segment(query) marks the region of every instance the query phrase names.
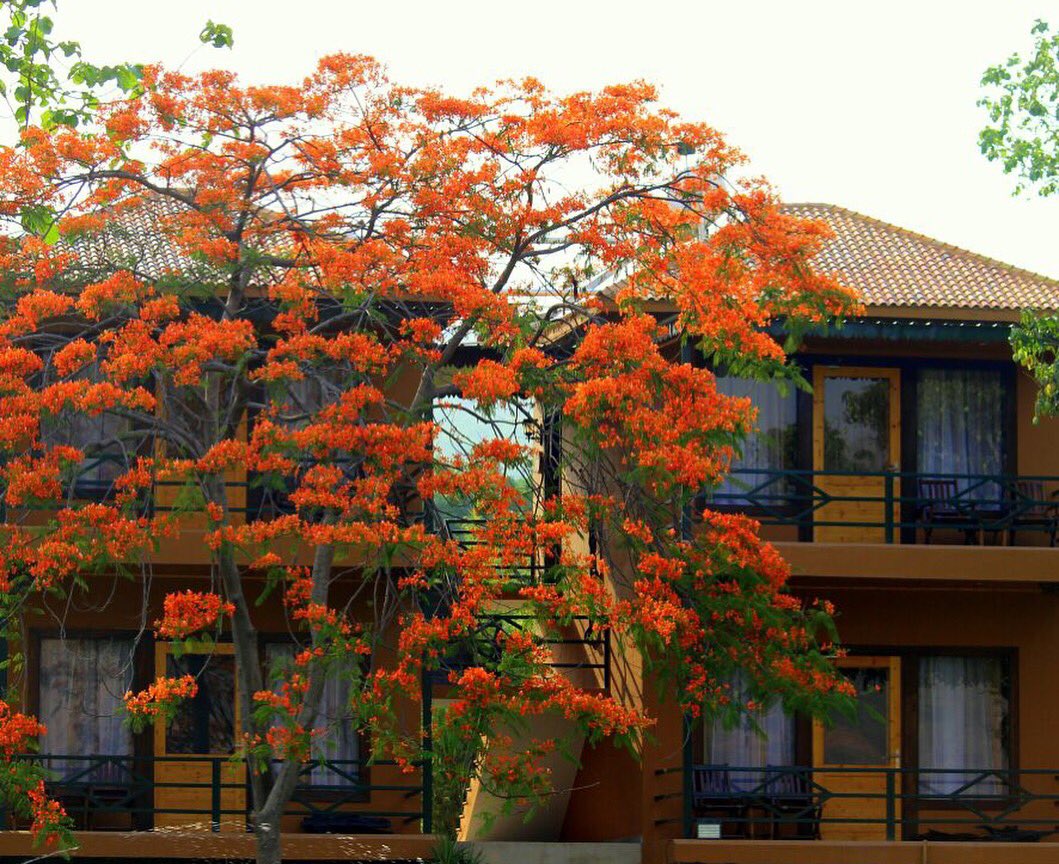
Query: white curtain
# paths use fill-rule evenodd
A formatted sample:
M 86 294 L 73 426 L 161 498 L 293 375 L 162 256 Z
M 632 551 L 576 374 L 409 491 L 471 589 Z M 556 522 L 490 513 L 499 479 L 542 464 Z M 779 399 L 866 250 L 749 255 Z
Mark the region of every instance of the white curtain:
M 976 779 L 977 775 L 952 769 L 1001 770 L 1009 767 L 1006 740 L 1009 707 L 1004 685 L 1004 663 L 1000 658 L 956 656 L 922 657 L 919 663 L 919 742 L 920 792 L 936 794 L 950 794 Z M 976 782 L 962 794 L 969 797 L 1003 793 L 1003 783 L 997 777 L 988 777 Z
M 344 670 L 333 665 L 329 668 L 320 708 L 313 728 L 325 731 L 313 739 L 312 754 L 315 760 L 359 760 L 359 737 L 351 719 L 350 676 L 354 674 L 352 666 L 358 662 L 358 658 L 349 658 L 350 667 Z M 309 781 L 314 785 L 329 786 L 347 786 L 354 785 L 359 774 L 359 764 L 342 764 L 331 768 L 326 765 L 318 765 L 312 768 Z M 291 662 L 296 649 L 291 643 L 269 643 L 265 649 L 270 669 L 275 670 L 280 665 Z
M 734 505 L 750 503 L 739 494 L 768 481 L 770 470 L 795 468 L 796 426 L 796 394 L 792 386 L 783 394 L 774 383 L 728 376 L 717 376 L 717 392 L 730 397 L 749 398 L 757 413 L 756 426 L 743 441 L 741 455 L 733 461 L 732 469 L 744 469 L 750 473 L 736 474 L 724 481 L 715 491 L 724 496 L 717 503 Z M 786 495 L 790 484 L 785 480 L 774 480 L 755 494 L 764 506 L 783 506 L 779 496 Z
M 979 474 L 999 474 L 1003 472 L 1003 381 L 999 371 L 967 369 L 925 369 L 920 372 L 917 388 L 917 469 L 922 473 Z M 993 500 L 999 495 L 999 487 L 991 483 L 968 491 L 968 499 L 983 498 Z M 961 491 L 976 481 L 958 480 Z
M 720 718 L 705 726 L 704 754 L 707 764 L 748 768 L 785 767 L 795 765 L 795 718 L 786 712 L 781 704 L 775 703 L 767 710 L 752 717 L 743 717 L 735 727 L 727 727 Z M 756 771 L 733 771 L 730 775 L 730 782 L 735 789 L 750 788 L 760 785 L 765 779 L 764 773 Z M 732 699 L 746 699 L 744 686 L 738 678 L 732 683 Z
M 40 720 L 48 728 L 41 745 L 41 753 L 65 756 L 128 756 L 132 754 L 132 738 L 121 709 L 124 694 L 132 687 L 133 640 L 108 638 L 79 639 L 43 638 L 40 644 L 39 684 Z M 91 762 L 84 759 L 55 759 L 45 764 L 60 777 L 97 781 L 118 780 L 124 775 L 120 766 L 99 766 L 84 774 Z

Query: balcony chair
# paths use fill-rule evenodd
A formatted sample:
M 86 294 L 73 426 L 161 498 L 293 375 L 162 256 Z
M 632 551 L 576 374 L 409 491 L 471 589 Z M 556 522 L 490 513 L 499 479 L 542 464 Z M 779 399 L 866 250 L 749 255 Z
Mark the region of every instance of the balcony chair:
M 728 770 L 696 765 L 692 771 L 693 810 L 696 819 L 716 820 L 720 826 L 721 839 L 744 838 L 748 837 L 747 804 L 745 798 L 732 787 Z M 730 832 L 726 833 L 725 827 L 731 827 Z
M 923 527 L 925 544 L 930 544 L 933 530 L 939 527 L 956 529 L 963 532 L 965 536 L 965 544 L 971 544 L 977 539 L 982 543 L 982 523 L 974 507 L 959 497 L 959 490 L 955 479 L 920 478 L 918 484 L 916 527 Z
M 1042 530 L 1048 533 L 1050 546 L 1055 548 L 1057 532 L 1059 528 L 1059 503 L 1056 499 L 1059 494 L 1059 490 L 1052 492 L 1050 496 L 1046 495 L 1043 482 L 1035 480 L 1016 480 L 1013 485 L 1008 536 L 1009 545 L 1014 545 L 1018 529 Z
M 779 766 L 768 766 L 768 777 L 765 790 L 766 808 L 773 818 L 770 825 L 770 839 L 820 839 L 820 822 L 822 807 L 819 798 L 813 791 L 810 779 L 807 773 Z

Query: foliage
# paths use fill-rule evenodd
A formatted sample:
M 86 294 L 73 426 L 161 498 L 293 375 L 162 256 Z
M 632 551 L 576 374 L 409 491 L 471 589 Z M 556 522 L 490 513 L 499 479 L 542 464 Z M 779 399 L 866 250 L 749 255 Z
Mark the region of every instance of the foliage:
M 433 851 L 433 856 L 431 860 L 435 864 L 482 864 L 482 853 L 465 844 L 459 843 L 449 837 L 442 837 Z
M 437 765 L 433 777 L 434 800 L 432 813 L 435 833 L 447 838 L 456 837 L 467 792 L 483 750 L 483 739 L 461 729 L 461 724 L 448 722 L 445 709 L 435 709 L 433 721 L 433 751 Z
M 1011 340 L 1014 359 L 1032 375 L 1038 386 L 1035 407 L 1035 421 L 1041 417 L 1059 415 L 1059 317 L 1039 315 L 1028 311 L 1022 314 L 1019 326 L 1012 329 Z
M 1004 172 L 1016 174 L 1015 195 L 1034 187 L 1040 196 L 1049 196 L 1059 192 L 1059 34 L 1052 34 L 1047 22 L 1037 20 L 1031 30 L 1034 40 L 1033 51 L 1027 60 L 1015 52 L 1003 63 L 988 68 L 981 81 L 987 92 L 978 103 L 987 110 L 989 124 L 979 134 L 980 148 L 989 160 L 1001 162 Z M 1057 389 L 1056 338 L 1059 333 L 1059 319 L 1053 314 L 1038 314 L 1028 311 L 1023 314 L 1019 326 L 1012 329 L 1011 342 L 1015 359 L 1033 375 L 1039 386 L 1034 419 L 1059 414 L 1059 393 Z
M 29 127 L 19 147 L 0 149 L 0 214 L 20 228 L 27 207 L 48 217 L 3 246 L 0 329 L 0 477 L 7 514 L 0 563 L 9 627 L 44 595 L 81 591 L 85 574 L 122 568 L 133 579 L 150 578 L 159 544 L 203 528 L 216 590 L 168 600 L 156 631 L 182 640 L 228 631 L 236 657 L 252 816 L 262 861 L 278 861 L 278 819 L 310 754 L 325 678 L 340 669 L 348 679 L 356 725 L 371 739 L 374 758 L 393 758 L 409 773 L 431 755 L 405 721 L 425 676 L 443 679 L 452 697 L 444 720 L 472 739 L 495 741 L 546 713 L 577 721 L 590 743 L 608 737 L 634 748 L 653 720 L 637 707 L 580 686 L 550 666 L 546 642 L 585 625 L 637 650 L 687 712 L 736 717 L 776 700 L 817 715 L 850 692 L 833 668 L 830 609 L 804 607 L 784 590 L 789 568 L 748 518 L 705 510 L 684 530 L 697 491 L 720 483 L 753 416 L 748 401 L 719 394 L 712 371 L 679 360 L 682 340 L 728 368 L 765 379 L 798 379 L 767 325 L 779 319 L 794 333 L 856 309 L 850 293 L 809 266 L 826 229 L 784 214 L 767 186 L 722 181 L 741 158 L 714 130 L 654 106 L 655 91 L 642 81 L 558 97 L 531 78 L 480 89 L 465 98 L 393 83 L 369 57 L 332 56 L 295 86 L 245 86 L 227 71 L 192 76 L 146 67 L 140 92 L 98 109 L 92 129 Z M 561 415 L 564 442 L 559 489 L 536 482 L 539 444 L 486 433 L 464 453 L 441 452 L 432 405 L 449 398 L 486 421 L 531 398 L 544 416 Z M 489 752 L 473 768 L 490 787 L 531 798 L 547 786 L 537 759 L 562 744 L 542 739 L 522 758 Z M 277 593 L 301 645 L 292 662 L 266 673 L 259 661 L 254 592 Z M 190 685 L 162 680 L 126 700 L 134 717 L 164 718 Z M 483 520 L 469 543 L 434 530 L 434 500 L 457 502 Z M 42 433 L 56 417 L 111 418 L 110 431 L 93 441 L 59 441 Z M 120 465 L 118 478 L 98 501 L 71 494 L 90 461 L 104 456 Z M 229 480 L 242 471 L 283 505 L 245 515 Z M 100 255 L 146 219 L 146 237 L 164 248 Z M 533 628 L 496 627 L 493 611 L 516 600 Z M 739 670 L 748 698 L 733 698 L 728 683 Z M 513 579 L 533 560 L 534 580 Z
M 1016 193 L 1035 187 L 1041 197 L 1059 192 L 1059 138 L 1056 134 L 1059 115 L 1059 34 L 1051 34 L 1049 24 L 1038 19 L 1030 31 L 1035 41 L 1031 55 L 1026 59 L 1014 52 L 1004 62 L 988 68 L 980 81 L 986 89 L 978 104 L 986 109 L 989 124 L 978 133 L 981 152 L 991 161 L 999 161 L 1005 173 L 1016 173 Z
M 46 127 L 61 124 L 74 126 L 87 121 L 98 104 L 98 89 L 111 84 L 126 93 L 134 91 L 139 85 L 141 66 L 128 63 L 106 66 L 92 64 L 83 58 L 80 44 L 74 40 L 53 41 L 54 20 L 44 10 L 56 4 L 45 0 L 4 0 L 0 5 L 6 26 L 0 45 L 0 62 L 13 77 L 13 87 L 0 80 L 0 93 L 7 101 L 19 126 L 28 125 L 35 111 L 40 109 L 40 123 Z M 59 60 L 70 65 L 64 80 L 56 66 Z

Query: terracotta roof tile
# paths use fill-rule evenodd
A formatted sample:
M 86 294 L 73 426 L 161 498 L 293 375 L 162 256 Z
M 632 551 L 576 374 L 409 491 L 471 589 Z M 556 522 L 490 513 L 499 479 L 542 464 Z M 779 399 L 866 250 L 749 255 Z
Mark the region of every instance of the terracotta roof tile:
M 815 203 L 785 204 L 784 211 L 799 217 L 821 220 L 831 226 L 834 236 L 817 256 L 815 263 L 820 270 L 834 275 L 859 292 L 867 307 L 901 307 L 946 308 L 1011 311 L 1031 308 L 1052 310 L 1059 309 L 1059 281 L 1023 270 L 835 205 Z

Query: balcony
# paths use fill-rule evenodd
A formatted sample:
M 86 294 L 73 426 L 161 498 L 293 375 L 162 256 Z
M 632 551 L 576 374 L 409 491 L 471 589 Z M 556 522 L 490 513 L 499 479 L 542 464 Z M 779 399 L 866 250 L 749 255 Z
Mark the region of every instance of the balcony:
M 958 861 L 1008 862 L 1059 861 L 1059 845 L 1045 842 L 1059 834 L 1055 811 L 1059 803 L 1059 769 L 1024 769 L 1020 770 L 825 767 L 827 768 L 688 765 L 682 773 L 684 810 L 683 840 L 671 845 L 670 861 L 800 864 L 854 860 L 895 862 Z
M 63 804 L 78 832 L 141 832 L 165 828 L 215 833 L 247 831 L 249 793 L 246 763 L 230 755 L 143 756 L 28 754 L 17 758 L 38 762 L 53 779 L 48 782 L 48 792 Z M 322 834 L 384 834 L 431 833 L 431 779 L 429 770 L 406 774 L 392 761 L 321 760 L 308 763 L 302 768 L 302 780 L 283 814 L 284 830 L 297 833 Z M 2 830 L 26 828 L 19 819 L 0 813 Z
M 947 545 L 1055 546 L 1059 520 L 1059 476 L 966 474 L 889 471 L 863 473 L 803 470 L 735 469 L 728 484 L 703 499 L 703 505 L 719 510 L 746 513 L 760 522 L 768 539 L 800 542 Z

